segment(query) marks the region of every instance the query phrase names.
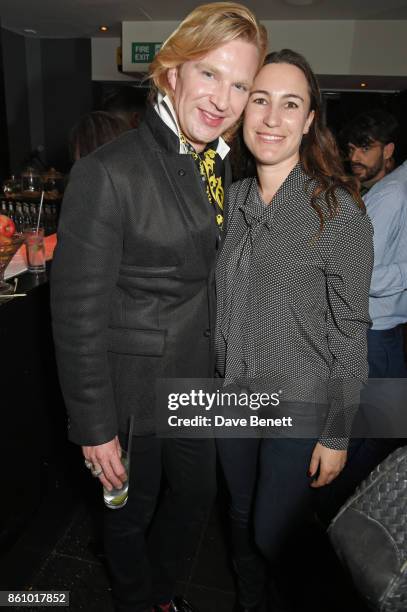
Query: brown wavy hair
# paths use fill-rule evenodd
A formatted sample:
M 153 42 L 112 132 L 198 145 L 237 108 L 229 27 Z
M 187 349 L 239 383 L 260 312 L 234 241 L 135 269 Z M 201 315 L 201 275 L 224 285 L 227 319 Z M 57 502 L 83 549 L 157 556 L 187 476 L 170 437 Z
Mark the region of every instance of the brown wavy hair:
M 295 66 L 303 72 L 308 84 L 310 99 L 310 111 L 314 111 L 314 117 L 308 133 L 303 136 L 300 149 L 300 160 L 307 175 L 312 179 L 316 180 L 317 184 L 312 194 L 311 205 L 318 215 L 320 223 L 319 233 L 322 232 L 326 218 L 333 218 L 337 213 L 339 205 L 335 192 L 339 187 L 346 190 L 352 197 L 359 208 L 365 211 L 365 206 L 359 192 L 359 183 L 357 179 L 346 174 L 342 162 L 340 152 L 334 137 L 325 124 L 322 109 L 322 99 L 319 86 L 315 75 L 306 59 L 300 54 L 288 48 L 267 54 L 263 64 L 289 64 Z M 321 204 L 321 195 L 324 199 L 328 210 L 326 215 Z
M 150 65 L 149 76 L 153 85 L 150 100 L 155 97 L 158 90 L 171 96 L 172 92 L 167 77 L 168 70 L 179 66 L 188 61 L 198 59 L 213 50 L 227 43 L 238 39 L 242 39 L 255 45 L 259 52 L 259 68 L 262 64 L 267 50 L 267 32 L 264 26 L 259 23 L 253 13 L 246 7 L 240 4 L 231 2 L 213 2 L 196 7 L 182 22 L 163 44 L 161 48 Z
M 130 129 L 128 124 L 122 119 L 109 113 L 102 111 L 93 111 L 81 117 L 72 129 L 70 133 L 69 145 L 72 160 L 76 160 L 89 154 L 99 147 L 115 139 L 122 133 Z

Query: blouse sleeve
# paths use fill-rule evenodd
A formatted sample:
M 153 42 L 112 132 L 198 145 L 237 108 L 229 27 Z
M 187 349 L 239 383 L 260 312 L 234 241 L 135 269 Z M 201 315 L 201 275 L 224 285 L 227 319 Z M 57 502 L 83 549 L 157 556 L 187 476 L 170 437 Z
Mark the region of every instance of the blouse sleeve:
M 367 381 L 368 373 L 367 348 L 367 331 L 370 325 L 369 308 L 369 290 L 373 265 L 373 228 L 367 215 L 360 214 L 346 223 L 334 240 L 330 250 L 326 268 L 327 280 L 328 313 L 327 320 L 327 339 L 333 362 L 329 384 L 329 406 L 328 415 L 320 442 L 325 446 L 336 449 L 346 449 L 355 413 L 358 407 L 361 387 Z

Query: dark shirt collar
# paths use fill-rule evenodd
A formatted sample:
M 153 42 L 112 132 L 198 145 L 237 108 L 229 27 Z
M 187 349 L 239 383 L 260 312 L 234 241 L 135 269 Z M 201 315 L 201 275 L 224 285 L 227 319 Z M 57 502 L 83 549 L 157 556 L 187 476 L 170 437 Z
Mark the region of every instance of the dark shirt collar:
M 179 154 L 179 138 L 174 133 L 161 119 L 152 106 L 149 106 L 146 110 L 140 130 L 143 130 L 143 123 L 151 131 L 158 146 L 156 147 L 160 150 L 163 150 L 169 153 L 174 153 Z

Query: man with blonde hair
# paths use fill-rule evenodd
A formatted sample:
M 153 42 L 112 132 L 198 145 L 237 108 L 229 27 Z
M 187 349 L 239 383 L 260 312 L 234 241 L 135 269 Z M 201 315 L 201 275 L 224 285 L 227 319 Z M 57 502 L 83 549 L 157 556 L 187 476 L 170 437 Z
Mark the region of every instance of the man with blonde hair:
M 193 10 L 164 44 L 151 66 L 154 100 L 138 130 L 129 132 L 75 164 L 63 203 L 52 275 L 52 301 L 54 334 L 60 379 L 69 415 L 69 438 L 82 447 L 86 465 L 107 490 L 121 487 L 127 477 L 119 455 L 129 417 L 133 417 L 134 426 L 127 505 L 114 511 L 105 508 L 105 550 L 112 577 L 114 602 L 118 612 L 191 611 L 185 599 L 173 597 L 178 563 L 185 560 L 185 544 L 193 525 L 204 524 L 215 494 L 215 453 L 213 439 L 161 439 L 154 434 L 155 381 L 160 378 L 207 378 L 213 375 L 214 282 L 213 270 L 223 224 L 224 191 L 230 181 L 227 144 L 220 136 L 233 130 L 245 107 L 252 82 L 266 51 L 266 33 L 246 7 L 233 3 L 208 3 Z M 166 487 L 159 496 L 163 473 L 166 478 Z M 146 539 L 149 530 L 148 553 Z

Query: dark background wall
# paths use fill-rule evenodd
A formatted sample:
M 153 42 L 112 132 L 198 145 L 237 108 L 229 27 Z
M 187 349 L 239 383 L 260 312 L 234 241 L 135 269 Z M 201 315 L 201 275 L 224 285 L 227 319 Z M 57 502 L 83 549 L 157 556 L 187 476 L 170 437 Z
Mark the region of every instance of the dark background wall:
M 45 143 L 44 122 L 43 86 L 42 65 L 42 44 L 40 39 L 32 38 L 25 38 L 27 74 L 27 80 L 29 115 L 30 138 L 31 148 L 32 151 L 38 151 L 43 149 Z M 42 155 L 45 159 L 45 150 Z
M 3 67 L 2 38 L 0 34 L 0 182 L 7 174 L 9 166 L 9 157 L 7 131 L 7 124 L 5 102 L 5 91 Z M 1 20 L 0 22 L 0 32 L 1 34 Z
M 24 37 L 4 29 L 2 29 L 3 71 L 8 138 L 10 171 L 15 174 L 19 171 L 23 160 L 28 154 L 31 148 L 30 139 L 28 101 L 26 56 L 25 41 Z
M 0 33 L 1 44 L 0 79 L 0 106 L 2 137 L 8 147 L 1 154 L 0 179 L 11 173 L 20 174 L 23 167 L 37 157 L 37 164 L 47 167 L 52 166 L 66 172 L 70 166 L 68 143 L 70 130 L 82 114 L 89 112 L 92 106 L 91 39 L 40 39 L 28 38 L 1 28 Z M 1 113 L 2 95 L 5 112 Z
M 41 44 L 43 96 L 45 147 L 48 163 L 53 165 L 62 170 L 67 170 L 70 164 L 67 144 L 70 130 L 82 114 L 89 112 L 92 108 L 91 43 L 90 39 L 42 39 Z

